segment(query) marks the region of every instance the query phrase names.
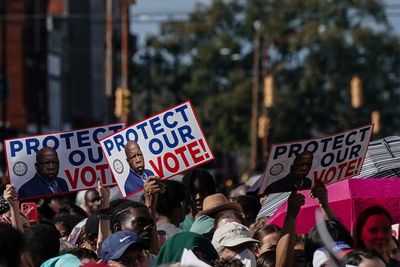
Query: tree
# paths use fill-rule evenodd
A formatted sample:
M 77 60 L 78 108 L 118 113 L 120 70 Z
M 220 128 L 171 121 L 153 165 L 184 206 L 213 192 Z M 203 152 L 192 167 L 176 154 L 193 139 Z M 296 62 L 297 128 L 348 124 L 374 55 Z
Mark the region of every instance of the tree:
M 209 6 L 200 6 L 184 21 L 167 21 L 161 25 L 161 34 L 148 40 L 147 59 L 138 64 L 138 69 L 151 68 L 150 75 L 138 82 L 143 94 L 148 93 L 148 87 L 158 91 L 157 95 L 166 95 L 171 97 L 152 97 L 150 101 L 161 109 L 190 98 L 195 107 L 201 124 L 213 148 L 223 151 L 248 152 L 250 127 L 251 97 L 253 21 L 259 20 L 262 24 L 262 35 L 263 75 L 269 73 L 275 76 L 277 100 L 274 106 L 268 110 L 271 120 L 269 139 L 271 143 L 302 139 L 334 133 L 370 123 L 370 115 L 373 110 L 380 110 L 382 130 L 379 136 L 400 134 L 400 81 L 398 73 L 400 65 L 399 38 L 390 34 L 383 7 L 380 2 L 371 0 L 355 1 L 332 1 L 268 0 L 228 1 L 216 0 Z M 358 75 L 363 82 L 364 105 L 357 109 L 351 108 L 350 81 L 353 75 Z M 143 86 L 140 82 L 148 84 Z

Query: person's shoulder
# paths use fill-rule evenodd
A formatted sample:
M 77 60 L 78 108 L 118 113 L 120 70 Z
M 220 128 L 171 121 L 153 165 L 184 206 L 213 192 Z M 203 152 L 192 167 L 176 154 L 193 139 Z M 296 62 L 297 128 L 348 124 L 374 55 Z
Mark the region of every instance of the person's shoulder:
M 62 191 L 68 191 L 69 189 L 67 183 L 63 178 L 57 177 L 56 176 L 56 180 L 59 185 L 61 185 L 62 189 L 61 187 Z
M 27 197 L 31 196 L 36 190 L 38 186 L 36 182 L 35 181 L 37 177 L 36 175 L 35 175 L 22 185 L 18 190 L 18 195 L 20 198 Z
M 25 188 L 31 187 L 31 186 L 36 184 L 35 181 L 37 179 L 37 175 L 36 174 L 28 180 L 22 185 L 18 191 L 22 189 L 27 189 Z

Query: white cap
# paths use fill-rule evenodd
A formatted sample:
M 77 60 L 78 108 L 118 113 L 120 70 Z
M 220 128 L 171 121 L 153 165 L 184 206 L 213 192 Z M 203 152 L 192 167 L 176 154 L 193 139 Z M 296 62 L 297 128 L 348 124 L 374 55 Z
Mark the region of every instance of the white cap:
M 252 238 L 249 229 L 245 226 L 236 222 L 229 222 L 219 228 L 215 231 L 213 236 L 212 243 L 216 250 L 219 251 L 224 247 L 232 247 L 248 242 L 261 243 L 257 240 Z

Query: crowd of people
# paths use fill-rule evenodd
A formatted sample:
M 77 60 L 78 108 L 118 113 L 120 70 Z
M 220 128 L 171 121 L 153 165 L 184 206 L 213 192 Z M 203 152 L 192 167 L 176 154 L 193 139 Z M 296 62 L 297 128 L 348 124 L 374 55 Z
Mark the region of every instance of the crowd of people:
M 155 176 L 147 177 L 140 202 L 118 197 L 112 193 L 116 188 L 104 187 L 99 180 L 97 189 L 81 191 L 77 194 L 65 194 L 34 200 L 38 207 L 37 220 L 31 221 L 21 212 L 17 189 L 11 184 L 3 185 L 0 201 L 0 267 L 93 266 L 233 266 L 259 267 L 280 266 L 400 266 L 399 240 L 392 235 L 392 217 L 382 206 L 367 207 L 358 217 L 352 234 L 341 223 L 329 205 L 327 189 L 322 182 L 311 189 L 311 197 L 318 201 L 325 220 L 320 222 L 325 232 L 317 225 L 308 233 L 295 233 L 296 220 L 306 197 L 294 190 L 289 197 L 286 217 L 282 227 L 268 223 L 268 218 L 256 218 L 262 205 L 260 196 L 246 194 L 246 187 L 242 186 L 234 190 L 230 196 L 217 192 L 216 182 L 210 172 L 201 168 L 195 168 L 184 174 L 181 182 L 172 179 L 162 180 Z

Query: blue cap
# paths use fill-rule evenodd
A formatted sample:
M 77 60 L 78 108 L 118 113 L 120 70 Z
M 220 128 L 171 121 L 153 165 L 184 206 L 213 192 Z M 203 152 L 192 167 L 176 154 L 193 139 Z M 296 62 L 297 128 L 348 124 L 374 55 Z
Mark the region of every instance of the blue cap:
M 136 233 L 131 231 L 119 231 L 112 234 L 103 242 L 101 252 L 101 257 L 103 261 L 115 260 L 120 258 L 129 246 L 140 242 L 140 239 Z

